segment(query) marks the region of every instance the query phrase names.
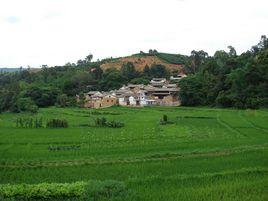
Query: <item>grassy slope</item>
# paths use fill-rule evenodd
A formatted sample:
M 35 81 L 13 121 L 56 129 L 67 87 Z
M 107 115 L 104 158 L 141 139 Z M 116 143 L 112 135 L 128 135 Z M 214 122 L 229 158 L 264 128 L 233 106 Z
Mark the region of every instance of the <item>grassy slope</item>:
M 111 179 L 125 181 L 129 187 L 138 193 L 142 200 L 267 200 L 268 192 L 268 128 L 267 124 L 268 116 L 268 110 L 229 110 L 198 108 L 158 108 L 129 109 L 125 108 L 111 108 L 99 111 L 113 111 L 119 115 L 98 115 L 106 117 L 110 120 L 115 119 L 126 123 L 125 127 L 118 129 L 79 127 L 93 120 L 97 115 L 90 115 L 90 110 L 78 109 L 42 109 L 38 115 L 45 119 L 56 117 L 67 119 L 72 126 L 67 129 L 20 129 L 14 128 L 14 120 L 18 116 L 28 116 L 24 114 L 0 114 L 0 177 L 1 183 L 26 183 L 86 181 L 92 179 L 106 180 Z M 52 152 L 47 149 L 51 146 L 81 145 L 81 150 Z M 170 119 L 175 120 L 176 124 L 161 126 L 157 123 L 163 114 L 167 114 Z

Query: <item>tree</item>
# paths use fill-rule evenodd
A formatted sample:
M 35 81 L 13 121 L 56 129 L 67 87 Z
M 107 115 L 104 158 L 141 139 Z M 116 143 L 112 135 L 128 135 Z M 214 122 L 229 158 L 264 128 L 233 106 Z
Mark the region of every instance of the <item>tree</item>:
M 60 107 L 64 107 L 68 106 L 68 96 L 65 94 L 60 94 L 59 96 L 58 94 L 56 101 L 56 105 Z
M 154 77 L 159 78 L 163 77 L 165 78 L 169 77 L 169 73 L 165 66 L 161 64 L 155 64 L 151 66 L 150 71 L 150 75 Z
M 229 52 L 229 56 L 233 57 L 237 56 L 237 54 L 235 48 L 231 46 L 228 46 Z
M 258 44 L 254 46 L 252 46 L 251 51 L 253 54 L 254 55 L 255 55 L 260 52 L 260 51 L 268 48 L 268 37 L 267 39 L 266 35 L 262 35 L 260 40 Z
M 48 81 L 49 73 L 48 66 L 46 65 L 42 65 L 42 69 L 41 70 L 43 78 L 43 80 L 46 84 Z
M 196 73 L 199 69 L 202 63 L 204 63 L 205 59 L 208 57 L 208 53 L 202 50 L 201 51 L 197 51 L 193 50 L 191 53 L 191 57 L 190 55 L 191 61 L 191 68 L 193 73 Z
M 150 83 L 150 80 L 147 78 L 141 77 L 137 77 L 139 78 L 135 78 L 130 81 L 130 83 L 135 84 L 142 84 L 146 85 Z
M 90 63 L 92 61 L 93 57 L 92 53 L 91 55 L 90 53 L 87 57 L 86 55 L 85 61 L 86 63 Z
M 221 67 L 225 66 L 227 61 L 229 58 L 229 54 L 223 50 L 218 50 L 220 51 L 216 51 L 214 55 L 214 59 L 215 59 L 219 67 Z
M 146 65 L 143 70 L 143 75 L 149 77 L 150 77 L 150 68 L 146 63 Z
M 135 78 L 137 74 L 137 70 L 136 72 L 134 65 L 132 64 L 134 63 L 128 62 L 124 64 L 123 64 L 120 71 L 121 71 L 121 73 L 122 77 L 123 77 L 128 81 L 129 81 L 134 78 Z
M 267 49 L 268 47 L 268 37 L 267 39 L 266 35 L 262 35 L 261 38 L 261 39 L 257 46 L 258 46 L 259 49 L 264 50 L 262 49 Z
M 103 72 L 104 71 L 100 68 L 99 64 L 98 66 L 91 68 L 90 70 L 93 75 L 94 79 L 98 80 L 101 79 Z
M 149 55 L 151 55 L 152 56 L 157 54 L 158 52 L 158 51 L 154 49 L 155 50 L 149 49 Z
M 204 94 L 202 91 L 202 83 L 199 77 L 195 75 L 191 75 L 193 76 L 189 76 L 183 79 L 179 82 L 180 89 L 179 96 L 181 100 L 181 104 L 186 106 L 190 106 L 203 105 L 205 97 L 204 98 Z
M 57 96 L 60 92 L 59 89 L 51 87 L 43 87 L 33 86 L 31 87 L 30 87 L 20 93 L 21 97 L 26 98 L 31 98 L 38 107 L 44 107 L 51 106 L 55 105 Z
M 100 82 L 100 84 L 101 90 L 106 91 L 117 89 L 121 87 L 122 85 L 126 83 L 124 78 L 122 76 L 120 72 L 116 69 L 107 69 L 103 74 L 103 76 Z
M 77 62 L 77 65 L 80 66 L 87 64 L 86 63 L 86 61 L 84 60 L 79 59 Z
M 24 111 L 26 112 L 37 113 L 38 109 L 38 107 L 31 98 L 19 98 L 16 103 L 17 107 L 20 112 Z

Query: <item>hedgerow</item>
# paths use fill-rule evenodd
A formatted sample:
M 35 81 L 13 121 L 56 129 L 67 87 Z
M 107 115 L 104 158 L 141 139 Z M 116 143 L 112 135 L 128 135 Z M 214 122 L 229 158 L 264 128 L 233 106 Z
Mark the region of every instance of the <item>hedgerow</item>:
M 66 120 L 56 119 L 50 119 L 52 120 L 48 120 L 46 126 L 48 128 L 67 128 L 68 126 L 68 122 Z
M 109 121 L 104 117 L 100 118 L 96 118 L 95 121 L 95 126 L 100 127 L 107 127 L 116 128 L 120 128 L 124 126 L 124 123 L 119 121 L 114 121 L 116 120 Z
M 67 197 L 65 198 L 76 197 L 80 197 L 84 195 L 87 183 L 85 182 L 76 182 L 74 183 L 66 183 L 58 184 L 60 183 L 55 183 L 49 184 L 51 183 L 29 184 L 23 184 L 9 185 L 11 184 L 0 185 L 0 196 L 1 200 L 3 199 L 14 198 L 17 200 L 27 200 L 31 199 L 33 200 L 55 198 L 62 198 Z
M 119 181 L 111 180 L 105 181 L 92 181 L 86 182 L 64 183 L 51 183 L 29 184 L 18 184 L 14 185 L 8 184 L 4 184 L 0 185 L 0 200 L 73 200 L 90 201 L 107 200 L 111 200 L 115 199 L 118 200 L 122 200 L 129 195 L 129 191 L 124 183 Z

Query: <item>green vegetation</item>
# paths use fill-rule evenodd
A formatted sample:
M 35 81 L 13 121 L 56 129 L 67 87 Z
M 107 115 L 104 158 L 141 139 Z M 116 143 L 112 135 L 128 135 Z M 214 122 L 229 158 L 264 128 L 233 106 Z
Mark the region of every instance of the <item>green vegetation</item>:
M 25 113 L 0 113 L 0 192 L 1 200 L 69 200 L 126 200 L 179 201 L 213 201 L 217 200 L 232 201 L 266 201 L 268 197 L 268 113 L 267 109 L 255 110 L 244 110 L 178 107 L 131 108 L 115 107 L 98 110 L 50 107 L 51 108 L 40 108 L 37 114 Z M 21 129 L 14 126 L 16 119 L 53 119 L 59 117 L 68 121 L 68 128 L 27 128 Z M 86 127 L 80 125 L 94 124 L 94 119 L 103 118 L 120 122 L 126 122 L 125 126 L 119 129 L 114 129 L 106 126 L 96 127 Z M 160 125 L 159 119 L 174 122 L 171 124 Z
M 186 63 L 188 59 L 187 56 L 176 54 L 160 53 L 156 54 L 156 56 L 157 56 L 161 59 L 169 63 L 176 64 L 184 64 Z
M 15 199 L 18 200 L 81 200 L 89 201 L 108 200 L 123 200 L 123 198 L 129 196 L 129 193 L 124 183 L 111 180 L 106 181 L 92 181 L 86 182 L 64 183 L 51 183 L 29 184 L 22 184 L 12 185 L 8 184 L 4 185 L 0 185 L 0 196 L 1 200 Z
M 105 59 L 101 61 L 93 62 L 91 53 L 84 59 L 80 60 L 75 64 L 68 63 L 64 66 L 49 67 L 45 65 L 39 70 L 22 69 L 19 71 L 10 73 L 0 72 L 0 112 L 6 111 L 19 112 L 27 112 L 35 113 L 41 108 L 50 106 L 65 107 L 72 107 L 77 105 L 75 97 L 91 90 L 106 91 L 117 89 L 128 83 L 141 84 L 148 84 L 151 78 L 156 77 L 161 77 L 168 78 L 172 75 L 178 75 L 180 68 L 171 71 L 164 65 L 155 63 L 144 67 L 143 71 L 138 71 L 131 62 L 122 63 L 121 69 L 110 68 L 104 71 L 99 67 L 107 61 L 116 61 L 116 59 Z M 266 36 L 262 36 L 261 41 L 249 51 L 245 52 L 238 56 L 234 48 L 229 46 L 229 52 L 222 51 L 218 51 L 211 57 L 204 50 L 197 51 L 193 50 L 190 56 L 179 55 L 175 54 L 160 53 L 155 50 L 149 50 L 149 53 L 142 52 L 134 56 L 139 57 L 151 55 L 156 56 L 168 64 L 183 64 L 183 72 L 190 75 L 179 83 L 181 103 L 185 106 L 210 106 L 244 108 L 256 108 L 268 106 L 268 66 L 268 40 Z
M 175 64 L 183 64 L 187 63 L 188 59 L 188 56 L 178 54 L 174 54 L 158 52 L 157 50 L 152 50 L 150 49 L 148 53 L 146 53 L 142 51 L 138 54 L 134 54 L 133 56 L 143 57 L 144 56 L 156 56 L 162 60 L 168 63 Z
M 20 118 L 22 117 L 16 119 L 16 128 L 41 128 L 45 127 L 43 126 L 43 122 L 42 118 L 36 119 L 38 118 L 32 119 L 34 118 Z
M 234 47 L 229 46 L 229 52 L 221 51 L 216 52 L 213 57 L 209 57 L 207 53 L 203 51 L 192 51 L 191 59 L 192 61 L 189 67 L 190 76 L 181 80 L 178 85 L 181 87 L 180 96 L 183 105 L 188 106 L 206 105 L 210 106 L 244 108 L 251 108 L 268 107 L 268 39 L 263 35 L 257 46 L 253 46 L 251 50 L 244 53 L 237 57 Z
M 124 126 L 124 123 L 123 123 L 119 121 L 114 121 L 116 120 L 108 121 L 105 117 L 99 118 L 98 116 L 95 120 L 95 126 L 100 127 L 107 127 L 116 128 L 120 128 Z
M 162 118 L 161 120 L 160 118 L 160 125 L 172 124 L 176 122 L 169 120 L 167 115 L 165 113 Z
M 46 127 L 49 128 L 67 128 L 68 126 L 68 122 L 66 120 L 56 119 L 51 119 L 47 121 Z

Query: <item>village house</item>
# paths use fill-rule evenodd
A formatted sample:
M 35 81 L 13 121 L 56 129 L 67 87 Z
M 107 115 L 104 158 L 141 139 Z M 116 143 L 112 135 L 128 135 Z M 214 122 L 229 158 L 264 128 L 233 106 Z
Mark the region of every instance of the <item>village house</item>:
M 85 94 L 85 107 L 92 108 L 100 108 L 109 107 L 115 105 L 134 107 L 140 107 L 157 105 L 170 106 L 175 106 L 180 105 L 179 97 L 179 89 L 177 84 L 171 84 L 164 78 L 153 78 L 149 85 L 137 84 L 129 84 L 120 88 L 120 89 L 107 92 L 92 91 Z
M 166 78 L 154 78 L 150 81 L 150 85 L 151 85 L 155 87 L 163 87 L 166 83 L 167 85 L 167 81 Z
M 143 90 L 139 90 L 137 93 L 138 104 L 141 106 L 146 106 L 147 104 L 147 99 L 146 95 L 147 91 Z
M 147 87 L 145 87 L 145 89 L 147 92 L 147 96 L 151 99 L 156 101 L 156 104 L 160 105 L 164 105 L 171 106 L 179 105 L 180 103 L 178 99 L 179 88 L 175 87 L 170 87 L 166 86 L 161 88 L 149 86 Z
M 105 95 L 102 99 L 101 103 L 101 107 L 109 107 L 115 105 L 117 105 L 117 97 L 113 95 L 109 94 L 107 95 Z
M 119 105 L 124 106 L 130 106 L 130 97 L 133 97 L 134 95 L 135 94 L 131 91 L 127 91 L 126 93 L 122 94 L 119 96 L 118 97 L 118 101 Z M 133 98 L 132 100 L 132 105 L 133 103 Z
M 175 76 L 170 76 L 170 81 L 178 81 L 185 77 L 187 77 L 187 75 L 182 73 L 179 74 Z
M 89 108 L 93 108 L 97 109 L 100 108 L 109 107 L 117 104 L 117 100 L 116 96 L 110 94 L 102 93 L 98 91 L 92 91 L 85 94 L 85 100 L 84 107 Z

